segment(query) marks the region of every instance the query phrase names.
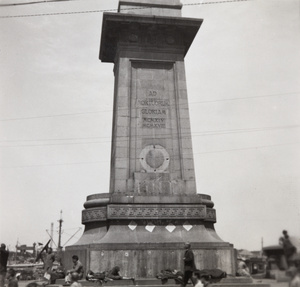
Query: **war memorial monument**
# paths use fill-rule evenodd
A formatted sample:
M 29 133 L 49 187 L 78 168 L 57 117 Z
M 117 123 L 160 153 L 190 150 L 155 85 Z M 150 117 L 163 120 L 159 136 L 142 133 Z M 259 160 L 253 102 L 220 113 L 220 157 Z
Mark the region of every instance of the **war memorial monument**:
M 74 254 L 78 255 L 86 270 L 103 271 L 117 265 L 121 267 L 122 275 L 143 278 L 155 277 L 160 270 L 168 268 L 182 270 L 183 266 L 183 247 L 185 242 L 190 242 L 195 255 L 196 268 L 201 269 L 218 268 L 230 274 L 235 274 L 235 259 L 233 245 L 222 240 L 215 231 L 216 213 L 211 197 L 204 190 L 197 193 L 194 167 L 184 59 L 202 23 L 202 19 L 185 18 L 181 16 L 182 5 L 179 0 L 128 0 L 119 2 L 118 13 L 104 13 L 101 38 L 100 60 L 105 63 L 113 63 L 115 80 L 112 137 L 110 191 L 100 190 L 100 194 L 88 195 L 82 213 L 82 222 L 85 226 L 84 233 L 77 243 L 66 248 L 65 258 L 70 258 Z

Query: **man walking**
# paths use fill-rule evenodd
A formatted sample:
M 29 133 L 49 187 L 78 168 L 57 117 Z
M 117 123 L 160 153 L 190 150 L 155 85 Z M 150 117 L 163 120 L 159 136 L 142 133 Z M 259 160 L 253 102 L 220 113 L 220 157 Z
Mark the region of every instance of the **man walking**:
M 9 255 L 9 253 L 6 249 L 6 245 L 2 243 L 0 249 L 0 287 L 4 287 L 5 280 L 7 268 L 7 263 Z
M 194 255 L 192 250 L 191 249 L 191 244 L 189 243 L 185 243 L 184 247 L 185 249 L 184 258 L 183 256 L 184 264 L 184 269 L 183 286 L 185 287 L 190 278 L 194 286 L 194 283 L 192 278 L 193 272 L 196 268 L 195 269 Z

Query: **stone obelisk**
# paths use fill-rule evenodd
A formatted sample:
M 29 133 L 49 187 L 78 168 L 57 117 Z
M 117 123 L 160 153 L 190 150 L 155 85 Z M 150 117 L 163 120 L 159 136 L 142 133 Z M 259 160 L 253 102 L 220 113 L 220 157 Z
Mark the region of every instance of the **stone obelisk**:
M 179 0 L 127 0 L 119 2 L 118 13 L 103 13 L 103 20 L 100 53 L 100 61 L 113 63 L 115 80 L 111 158 L 110 190 L 106 193 L 93 194 L 87 197 L 82 214 L 82 222 L 85 226 L 84 234 L 75 245 L 67 247 L 66 255 L 78 254 L 85 266 L 86 270 L 102 271 L 116 265 L 120 266 L 123 274 L 127 276 L 144 277 L 154 277 L 160 270 L 168 268 L 182 269 L 183 244 L 190 241 L 195 254 L 197 268 L 218 268 L 232 275 L 235 269 L 233 246 L 220 238 L 215 231 L 216 213 L 210 196 L 197 193 L 196 186 L 186 85 L 184 58 L 202 23 L 202 19 L 181 18 L 181 4 Z

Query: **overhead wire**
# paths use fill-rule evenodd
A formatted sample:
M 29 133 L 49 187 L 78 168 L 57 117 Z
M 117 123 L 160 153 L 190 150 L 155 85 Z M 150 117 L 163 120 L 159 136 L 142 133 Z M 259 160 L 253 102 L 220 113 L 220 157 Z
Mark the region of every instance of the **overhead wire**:
M 10 18 L 23 17 L 46 16 L 59 15 L 74 14 L 93 13 L 106 12 L 117 11 L 117 9 L 107 9 L 103 10 L 96 10 L 86 11 L 70 12 L 48 13 L 25 15 L 1 16 L 0 18 Z M 249 129 L 233 130 L 227 131 L 203 132 L 203 134 L 197 135 L 191 135 L 193 136 L 197 136 L 217 134 L 231 133 L 242 132 L 249 132 L 260 131 L 269 129 L 273 129 L 292 128 L 298 127 L 298 125 L 294 125 L 296 126 L 276 127 L 259 128 Z M 220 152 L 237 151 L 252 149 L 263 148 L 277 146 L 295 144 L 299 143 L 288 143 L 286 144 L 268 145 L 262 146 L 258 146 L 245 148 L 216 151 L 209 152 L 197 153 L 195 154 L 203 154 Z M 42 118 L 51 117 L 58 117 L 65 116 L 86 114 L 91 113 L 100 113 L 98 112 L 86 112 L 84 113 L 62 114 L 58 115 L 46 116 L 41 116 L 24 118 L 4 119 L 0 120 L 1 121 L 8 121 L 28 119 Z M 201 5 L 212 4 L 219 4 L 237 2 L 241 2 L 252 1 L 254 0 L 231 0 L 227 1 L 220 1 L 202 2 L 183 4 L 183 6 Z M 0 6 L 4 6 L 23 5 L 43 3 L 50 2 L 75 1 L 77 0 L 51 0 L 47 1 L 38 1 L 25 3 L 21 4 L 19 3 L 5 4 L 1 4 Z M 262 98 L 258 96 L 257 97 L 237 98 L 217 100 L 197 102 L 194 103 L 208 103 L 222 101 L 227 101 L 248 99 Z M 98 163 L 102 161 L 92 162 L 68 163 L 67 165 L 74 164 Z M 129 8 L 125 10 L 146 9 L 143 7 L 141 8 Z M 40 166 L 54 166 L 50 164 L 51 165 L 34 165 L 31 167 Z M 55 166 L 60 165 L 65 165 L 67 164 L 54 164 Z M 70 143 L 73 144 L 84 144 L 82 143 Z M 58 145 L 56 144 L 46 144 L 49 145 Z M 276 95 L 268 95 L 271 96 L 278 96 Z M 71 144 L 69 143 L 62 143 L 65 144 Z M 57 138 L 52 140 L 58 140 Z M 23 146 L 29 146 L 28 144 Z M 300 94 L 298 93 L 292 93 L 295 94 Z M 66 139 L 60 139 L 63 140 L 68 140 Z M 33 139 L 29 141 L 34 141 Z
M 89 138 L 75 138 L 47 139 L 31 140 L 27 140 L 27 142 L 54 141 L 87 140 L 100 139 L 104 139 L 101 141 L 93 141 L 77 142 L 55 143 L 31 144 L 7 145 L 0 145 L 0 147 L 10 148 L 19 147 L 26 147 L 49 146 L 72 145 L 94 144 L 105 143 L 112 143 L 111 137 L 91 137 Z M 258 128 L 240 129 L 226 130 L 206 131 L 189 133 L 185 133 L 181 134 L 180 139 L 188 138 L 192 137 L 218 135 L 242 133 L 248 133 L 268 131 L 283 129 L 290 129 L 299 128 L 300 125 L 289 125 L 285 126 L 269 127 Z M 164 133 L 164 136 L 158 137 L 161 139 L 172 139 L 173 134 Z M 117 141 L 127 141 L 130 136 L 117 136 Z M 15 142 L 24 142 L 24 140 L 9 140 L 5 141 L 0 141 L 0 143 Z
M 98 161 L 76 162 L 70 163 L 50 164 L 45 164 L 29 165 L 9 166 L 0 166 L 0 169 L 6 169 L 21 168 L 25 168 L 29 167 L 30 168 L 38 167 L 59 166 L 80 165 L 89 164 L 93 164 L 106 163 L 111 161 L 109 160 L 104 160 L 102 161 Z M 217 153 L 231 152 L 236 151 L 255 150 L 263 148 L 275 147 L 291 145 L 297 145 L 300 143 L 298 142 L 295 142 L 291 143 L 276 144 L 270 145 L 256 146 L 241 148 L 230 149 L 211 151 L 195 153 L 191 155 L 199 155 Z M 119 159 L 119 161 L 125 161 L 129 159 L 127 159 Z M 190 153 L 186 153 L 183 155 L 190 155 L 192 154 Z
M 96 111 L 82 112 L 72 113 L 58 114 L 50 115 L 38 116 L 34 116 L 15 118 L 0 119 L 0 122 L 15 121 L 24 120 L 28 120 L 44 118 L 62 117 L 69 116 L 76 116 L 81 115 L 96 114 L 108 112 L 112 112 L 118 110 L 115 108 L 113 109 Z M 268 97 L 273 97 L 291 95 L 300 95 L 300 92 L 287 92 L 289 93 L 267 94 L 269 95 L 254 96 L 235 98 L 222 99 L 205 101 L 199 101 L 189 102 L 185 104 L 181 104 L 181 106 L 197 104 L 215 103 L 219 102 L 234 101 L 243 100 L 260 99 Z M 122 108 L 117 109 L 124 111 L 129 110 L 129 108 L 122 107 Z M 176 105 L 170 105 L 171 108 L 175 106 Z
M 104 9 L 100 10 L 94 10 L 80 11 L 64 12 L 44 13 L 35 14 L 19 15 L 14 15 L 0 16 L 0 18 L 4 19 L 5 18 L 10 18 L 31 17 L 47 16 L 66 15 L 79 14 L 96 13 L 111 12 L 115 12 L 118 10 L 116 9 Z M 184 4 L 181 6 L 187 6 L 206 5 L 223 4 L 227 3 L 242 2 L 255 1 L 253 0 L 228 0 L 226 1 L 219 1 L 203 2 L 199 2 Z M 122 9 L 122 11 L 149 9 L 148 7 L 137 7 L 133 8 L 130 8 Z M 58 0 L 55 0 L 51 1 L 38 1 L 39 3 L 56 2 L 61 2 Z M 1 4 L 0 6 L 6 7 L 11 6 L 15 6 L 17 5 L 9 4 Z M 69 0 L 65 0 L 63 1 L 67 1 Z M 33 4 L 35 3 L 30 3 Z
M 7 3 L 0 4 L 0 7 L 4 7 L 17 6 L 32 5 L 37 4 L 42 4 L 54 2 L 65 2 L 82 1 L 80 0 L 44 0 L 42 1 L 37 1 L 25 2 L 11 3 L 5 4 Z

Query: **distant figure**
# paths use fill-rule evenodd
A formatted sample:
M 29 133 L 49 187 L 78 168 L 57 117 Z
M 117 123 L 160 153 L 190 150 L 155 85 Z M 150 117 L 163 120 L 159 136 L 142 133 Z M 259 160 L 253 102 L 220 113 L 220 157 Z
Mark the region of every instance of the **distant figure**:
M 194 270 L 193 275 L 192 273 L 193 282 L 195 287 L 204 287 L 204 286 L 201 280 L 200 274 L 200 270 Z
M 76 272 L 72 272 L 71 275 L 71 283 L 72 281 L 71 287 L 82 287 L 81 283 L 78 282 L 78 281 L 80 278 L 79 274 Z
M 298 268 L 294 266 L 292 266 L 289 271 L 289 272 L 291 276 L 291 280 L 289 286 L 290 287 L 300 287 L 300 271 L 298 266 Z
M 46 254 L 42 259 L 44 263 L 44 278 L 48 280 L 48 283 L 52 283 L 50 282 L 51 278 L 51 273 L 54 261 L 55 261 L 55 256 L 51 247 L 49 247 Z
M 68 284 L 72 283 L 71 282 L 71 275 L 74 271 L 75 272 L 78 274 L 78 279 L 76 280 L 81 280 L 83 277 L 84 271 L 82 263 L 80 262 L 78 257 L 77 255 L 73 255 L 72 257 L 73 267 L 72 269 L 67 271 L 65 279 L 65 282 Z
M 7 273 L 8 287 L 18 287 L 18 281 L 16 277 L 16 272 L 15 270 L 11 268 L 12 269 L 9 269 Z
M 6 245 L 2 243 L 0 249 L 0 287 L 4 287 L 5 280 L 7 269 L 7 263 L 9 255 L 9 251 L 6 250 Z
M 120 267 L 118 266 L 113 267 L 111 270 L 109 270 L 106 277 L 110 279 L 117 280 L 123 279 L 123 277 L 120 273 Z
M 50 283 L 51 284 L 55 284 L 57 279 L 63 279 L 65 278 L 65 274 L 64 269 L 62 265 L 58 266 L 56 268 L 52 268 Z
M 238 276 L 247 277 L 251 277 L 249 269 L 245 262 L 245 259 L 241 257 L 238 257 L 237 260 L 238 260 L 237 273 Z
M 292 258 L 294 254 L 295 254 L 297 250 L 295 246 L 294 246 L 290 240 L 288 233 L 286 230 L 283 230 L 283 237 L 281 237 L 280 236 L 279 243 L 283 248 L 284 253 L 288 267 L 292 266 Z
M 116 280 L 127 279 L 132 280 L 134 285 L 135 285 L 135 278 L 131 277 L 126 277 L 121 275 L 120 271 L 120 267 L 118 266 L 113 267 L 111 270 L 108 271 L 106 276 L 105 279 Z
M 184 269 L 183 286 L 185 287 L 190 279 L 191 279 L 193 285 L 194 285 L 193 278 L 192 279 L 193 272 L 196 268 L 195 269 L 194 255 L 192 250 L 191 249 L 191 244 L 189 243 L 185 243 L 184 247 L 185 249 L 184 258 L 183 256 L 184 264 Z

